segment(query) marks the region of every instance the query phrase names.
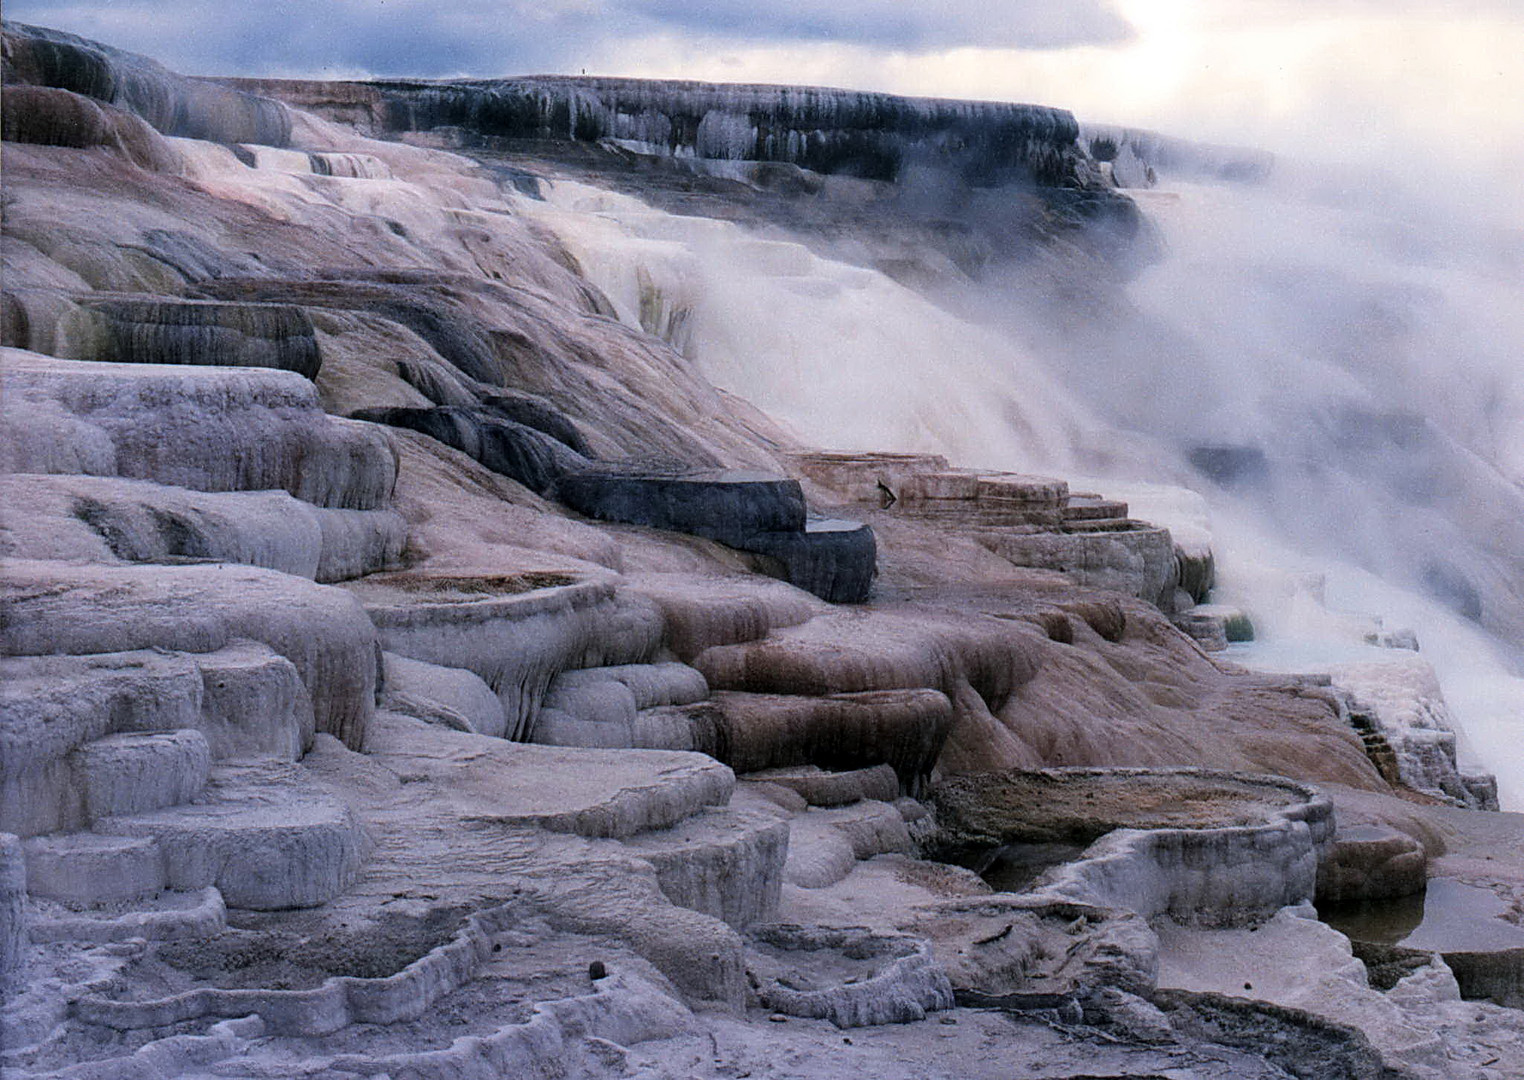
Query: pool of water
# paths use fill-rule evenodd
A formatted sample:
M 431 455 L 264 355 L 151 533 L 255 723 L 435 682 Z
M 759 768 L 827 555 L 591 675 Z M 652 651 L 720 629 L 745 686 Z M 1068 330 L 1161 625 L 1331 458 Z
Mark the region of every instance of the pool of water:
M 1021 892 L 1027 890 L 1042 873 L 1051 868 L 1075 860 L 1085 849 L 1085 845 L 1058 843 L 1008 843 L 989 852 L 974 868 L 990 887 L 998 892 Z
M 1503 918 L 1511 906 L 1492 891 L 1448 878 L 1431 879 L 1424 893 L 1386 901 L 1320 906 L 1320 919 L 1353 940 L 1440 952 L 1473 952 L 1524 948 L 1524 927 Z

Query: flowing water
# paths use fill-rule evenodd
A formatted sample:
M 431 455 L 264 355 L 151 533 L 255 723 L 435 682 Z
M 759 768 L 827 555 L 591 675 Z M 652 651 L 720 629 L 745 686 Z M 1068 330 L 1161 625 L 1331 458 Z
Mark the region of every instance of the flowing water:
M 750 400 L 812 444 L 839 449 L 938 452 L 960 465 L 1057 473 L 1132 502 L 1134 514 L 1214 545 L 1220 571 L 1217 595 L 1248 610 L 1261 638 L 1234 658 L 1282 670 L 1315 670 L 1330 663 L 1392 655 L 1363 644 L 1371 625 L 1413 629 L 1437 673 L 1458 729 L 1461 760 L 1497 774 L 1504 808 L 1524 808 L 1524 678 L 1524 311 L 1519 294 L 1524 244 L 1370 186 L 1361 191 L 1293 171 L 1255 186 L 1167 182 L 1138 199 L 1160 242 L 1160 256 L 1126 284 L 1104 319 L 1068 321 L 1024 302 L 1019 279 L 994 273 L 975 287 L 920 291 L 772 231 L 766 236 L 737 223 L 665 213 L 637 199 L 567 181 L 545 184 L 547 201 L 528 207 L 557 232 L 627 321 L 668 337 L 718 385 Z

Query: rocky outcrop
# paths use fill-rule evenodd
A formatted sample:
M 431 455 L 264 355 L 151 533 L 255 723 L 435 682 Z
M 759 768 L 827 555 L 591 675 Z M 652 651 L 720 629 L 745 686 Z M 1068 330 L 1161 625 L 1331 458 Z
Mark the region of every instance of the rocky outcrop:
M 1365 825 L 1339 829 L 1319 865 L 1315 900 L 1320 904 L 1356 902 L 1408 896 L 1423 891 L 1427 878 L 1428 860 L 1421 843 L 1406 834 L 1388 827 Z
M 646 832 L 627 841 L 626 848 L 653 866 L 661 892 L 676 905 L 710 915 L 738 929 L 775 917 L 778 908 L 790 835 L 788 826 L 772 813 L 730 808 L 713 808 L 688 818 L 665 830 Z
M 946 459 L 935 455 L 876 453 L 808 452 L 791 455 L 791 463 L 804 477 L 855 503 L 877 506 L 885 516 L 921 521 L 967 536 L 1017 566 L 1057 570 L 1084 586 L 1124 592 L 1173 612 L 1183 567 L 1169 532 L 1129 518 L 1127 504 L 1089 494 L 1070 493 L 1067 482 L 1054 478 L 951 468 Z
M 0 831 L 0 991 L 9 992 L 19 987 L 24 977 L 24 966 L 29 939 L 26 924 L 27 888 L 27 873 L 21 841 L 13 834 Z
M 319 507 L 367 510 L 385 507 L 395 481 L 396 459 L 382 432 L 373 426 L 330 418 L 323 413 L 311 382 L 292 372 L 188 366 L 171 368 L 60 360 L 8 348 L 3 353 L 7 385 L 0 463 L 12 473 L 81 473 L 139 479 L 204 491 L 282 490 Z
M 3 597 L 7 607 L 7 647 L 15 656 L 38 657 L 61 653 L 85 656 L 152 648 L 204 654 L 216 652 L 240 640 L 261 641 L 294 665 L 308 694 L 315 730 L 331 734 L 358 748 L 364 741 L 366 724 L 373 711 L 378 667 L 376 632 L 360 605 L 340 590 L 269 571 L 217 564 L 165 567 L 90 566 L 17 560 L 9 563 Z M 19 756 L 9 768 L 24 768 L 31 763 Z M 27 708 L 28 724 L 44 722 Z M 28 744 L 34 736 L 18 731 L 17 738 Z
M 713 705 L 717 715 L 717 755 L 741 773 L 811 765 L 834 770 L 890 766 L 905 789 L 916 790 L 934 766 L 953 721 L 953 708 L 946 695 L 926 687 L 804 696 L 726 691 L 715 694 Z
M 349 589 L 361 602 L 387 651 L 436 665 L 466 668 L 481 677 L 501 699 L 506 717 L 505 737 L 516 740 L 532 738 L 548 689 L 559 674 L 572 669 L 643 662 L 658 648 L 661 632 L 660 615 L 648 600 L 617 590 L 607 581 L 583 580 L 552 574 L 456 576 L 405 574 L 375 575 Z
M 366 845 L 363 831 L 347 806 L 294 765 L 226 766 L 214 773 L 205 798 L 194 805 L 165 804 L 166 808 L 137 814 L 124 807 L 94 823 L 98 833 L 151 838 L 161 854 L 166 887 L 183 892 L 215 886 L 230 906 L 258 910 L 281 910 L 319 905 L 340 895 L 358 872 Z
M 783 477 L 736 471 L 637 471 L 617 466 L 580 472 L 564 478 L 558 486 L 558 498 L 580 512 L 597 519 L 637 524 L 695 534 L 743 549 L 756 535 L 773 532 L 798 533 L 806 526 L 806 505 L 798 483 Z
M 188 559 L 212 560 L 261 567 L 327 583 L 398 567 L 406 541 L 406 524 L 394 511 L 319 508 L 280 491 L 204 492 L 146 481 L 77 475 L 20 474 L 0 477 L 0 553 L 13 558 L 82 560 L 92 562 L 166 563 Z
M 596 519 L 644 525 L 700 535 L 766 557 L 761 568 L 830 602 L 857 603 L 867 598 L 875 570 L 876 547 L 872 530 L 863 523 L 809 518 L 798 481 L 752 472 L 683 469 L 641 470 L 612 465 L 575 471 L 556 482 L 556 496 L 575 509 Z
M 761 1005 L 780 1014 L 831 1020 L 839 1029 L 923 1020 L 930 1011 L 950 1008 L 954 997 L 946 976 L 935 964 L 928 944 L 910 937 L 877 934 L 861 929 L 830 929 L 781 924 L 756 929 L 748 966 Z M 819 974 L 810 970 L 818 956 L 825 961 Z M 849 977 L 840 970 L 848 966 L 859 969 Z
M 1210 553 L 1174 546 L 1102 495 L 909 455 L 811 454 L 679 353 L 697 318 L 685 298 L 647 278 L 636 283 L 638 317 L 615 308 L 547 229 L 535 196 L 577 155 L 636 163 L 698 203 L 719 189 L 777 199 L 784 213 L 828 216 L 844 206 L 872 211 L 831 237 L 846 249 L 899 193 L 862 175 L 888 177 L 927 150 L 973 185 L 1035 179 L 1064 189 L 960 191 L 983 206 L 1005 201 L 1013 246 L 1031 250 L 1061 230 L 1087 253 L 1082 218 L 1132 204 L 1102 190 L 1063 113 L 876 96 L 554 80 L 306 89 L 349 116 L 386 126 L 390 102 L 416 107 L 407 142 L 377 142 L 106 50 L 7 26 L 3 555 L 9 556 L 0 662 L 0 1072 L 67 1077 L 231 1073 L 440 1077 L 742 1072 L 827 1043 L 799 1072 L 944 1071 L 971 1049 L 998 1074 L 1013 1042 L 1051 1073 L 1291 1072 L 1349 1037 L 1251 1004 L 1212 1010 L 1162 1001 L 1212 1040 L 1184 1038 L 1152 1002 L 1161 933 L 1173 922 L 1259 924 L 1277 903 L 1304 898 L 1317 863 L 1330 890 L 1387 890 L 1412 873 L 1414 841 L 1350 829 L 1329 845 L 1327 805 L 1304 787 L 1245 776 L 1121 769 L 1044 780 L 958 779 L 958 770 L 1054 761 L 1211 761 L 1385 788 L 1330 696 L 1218 666 L 1153 605 L 1207 600 Z M 917 856 L 1044 847 L 1022 894 Z M 486 166 L 421 146 L 491 138 L 494 155 L 553 143 L 541 163 Z M 1298 1048 L 1272 1065 L 1232 1024 Z M 854 504 L 866 524 L 813 518 L 815 505 Z M 973 265 L 977 234 L 930 245 Z M 281 133 L 239 127 L 268 113 L 294 125 Z M 654 161 L 650 153 L 715 155 L 705 164 Z M 775 1012 L 775 1026 L 745 1022 L 749 1006 Z M 803 250 L 756 240 L 779 263 Z M 479 130 L 441 131 L 457 109 Z
M 992 895 L 948 898 L 919 906 L 906 928 L 929 938 L 961 1004 L 1026 1011 L 1050 1010 L 1065 1013 L 1070 1023 L 1086 1010 L 1099 1008 L 1109 992 L 1148 997 L 1153 993 L 1157 972 L 1157 939 L 1143 918 L 1130 912 L 1043 896 L 997 893 Z
M 385 693 L 383 704 L 388 710 L 467 732 L 491 736 L 502 736 L 506 729 L 506 716 L 502 701 L 480 677 L 467 669 L 431 664 L 387 652 L 384 656 Z
M 277 146 L 286 145 L 291 133 L 290 111 L 279 102 L 178 75 L 150 59 L 61 31 L 9 22 L 4 25 L 5 50 L 4 79 L 7 85 L 17 84 L 59 88 L 115 105 L 138 116 L 163 134 L 222 142 L 249 142 Z
M 1153 188 L 1161 175 L 1207 182 L 1253 183 L 1265 180 L 1273 171 L 1275 159 L 1270 153 L 1249 148 L 1206 144 L 1135 128 L 1088 123 L 1081 126 L 1079 137 L 1093 158 L 1120 188 Z
M 743 548 L 764 557 L 758 568 L 833 603 L 858 603 L 868 598 L 876 572 L 877 543 L 872 528 L 863 522 L 811 517 L 800 532 L 757 533 Z
M 1208 925 L 1233 925 L 1269 916 L 1285 906 L 1312 900 L 1320 853 L 1333 836 L 1333 804 L 1315 789 L 1277 778 L 1214 773 L 1204 770 L 1067 769 L 1028 773 L 997 773 L 951 778 L 932 791 L 939 831 L 936 843 L 943 851 L 964 855 L 1014 840 L 1027 843 L 1078 842 L 1090 844 L 1079 857 L 1040 877 L 1035 893 L 1106 907 L 1121 907 L 1151 918 L 1165 915 L 1179 922 Z
M 160 364 L 215 364 L 219 366 L 264 367 L 292 371 L 314 380 L 321 366 L 321 357 L 310 319 L 304 310 L 290 305 L 237 303 L 145 297 L 98 298 L 85 296 L 52 334 L 62 347 L 59 355 L 77 359 Z
M 701 674 L 681 663 L 664 663 L 587 668 L 563 672 L 550 683 L 531 736 L 534 742 L 568 746 L 638 747 L 655 749 L 700 750 L 718 757 L 718 740 L 707 709 L 688 709 L 708 699 L 709 689 Z
M 1496 781 L 1488 775 L 1463 771 L 1457 762 L 1454 725 L 1433 668 L 1423 657 L 1400 650 L 1389 660 L 1348 663 L 1330 668 L 1330 676 L 1345 715 L 1376 753 L 1389 752 L 1399 781 L 1415 789 L 1460 806 L 1496 810 Z
M 258 80 L 235 80 L 252 91 L 275 93 L 303 107 L 340 116 L 376 133 L 463 129 L 478 137 L 592 142 L 608 138 L 660 155 L 789 163 L 822 173 L 890 181 L 923 155 L 957 153 L 960 172 L 972 184 L 1010 182 L 1014 175 L 1036 183 L 1082 185 L 1094 179 L 1074 146 L 1080 127 L 1067 111 L 1036 106 L 910 98 L 808 87 L 740 86 L 602 78 L 541 77 L 444 83 L 297 84 Z
M 3 111 L 3 130 L 7 141 L 85 149 L 103 147 L 120 153 L 134 164 L 147 170 L 163 172 L 178 171 L 180 157 L 156 130 L 136 114 L 64 89 L 47 86 L 13 85 L 7 72 Z
M 560 440 L 530 426 L 493 415 L 486 410 L 460 407 L 402 408 L 358 409 L 350 418 L 406 428 L 423 433 L 463 452 L 493 471 L 512 478 L 538 494 L 549 494 L 563 476 L 586 465 L 586 460 Z

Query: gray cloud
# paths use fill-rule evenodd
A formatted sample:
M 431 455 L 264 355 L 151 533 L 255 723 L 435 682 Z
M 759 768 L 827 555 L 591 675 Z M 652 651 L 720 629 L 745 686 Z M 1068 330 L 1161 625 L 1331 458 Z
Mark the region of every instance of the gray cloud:
M 8 0 L 7 18 L 59 28 L 152 56 L 177 69 L 196 74 L 319 76 L 325 74 L 434 77 L 576 71 L 593 55 L 615 55 L 618 42 L 654 35 L 685 37 L 724 44 L 835 43 L 914 53 L 964 46 L 1046 49 L 1129 41 L 1133 31 L 1108 0 L 944 0 L 916 5 L 896 0 L 498 0 L 277 0 L 237 6 L 206 0 Z
M 864 44 L 908 51 L 919 51 L 966 46 L 1017 48 L 1054 48 L 1085 44 L 1111 44 L 1131 40 L 1132 29 L 1107 0 L 1010 0 L 993 4 L 985 0 L 943 0 L 939 3 L 916 4 L 895 0 L 776 0 L 761 4 L 749 0 L 624 0 L 623 7 L 683 30 L 730 35 L 749 40 L 826 41 Z

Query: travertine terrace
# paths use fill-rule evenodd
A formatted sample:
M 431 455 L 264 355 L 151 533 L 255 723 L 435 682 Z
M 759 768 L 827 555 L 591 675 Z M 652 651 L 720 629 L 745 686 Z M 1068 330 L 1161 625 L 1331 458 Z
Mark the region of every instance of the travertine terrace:
M 1486 778 L 1460 772 L 1433 681 L 1351 669 L 1326 679 L 1257 675 L 1216 658 L 1234 615 L 1211 608 L 1212 554 L 1058 478 L 961 466 L 940 456 L 809 447 L 750 403 L 715 387 L 680 349 L 684 309 L 650 289 L 640 319 L 624 318 L 537 206 L 542 186 L 570 182 L 711 196 L 731 220 L 806 225 L 837 215 L 842 233 L 898 251 L 935 230 L 873 221 L 903 159 L 956 143 L 969 184 L 1019 169 L 1031 184 L 1008 220 L 1038 261 L 1128 264 L 1150 244 L 1139 209 L 1116 185 L 1128 170 L 1228 155 L 1129 133 L 1127 161 L 1103 168 L 1067 111 L 757 87 L 552 79 L 457 84 L 229 83 L 180 77 L 145 58 L 53 31 L 7 23 L 0 458 L 0 1069 L 8 1078 L 797 1076 L 1499 1078 L 1524 1071 L 1515 953 L 1499 949 L 1471 1001 L 1441 958 L 1419 956 L 1384 990 L 1309 904 L 1410 894 L 1431 871 L 1487 889 L 1519 912 L 1524 879 L 1476 853 L 1520 849 L 1524 818 L 1498 813 Z M 1010 844 L 1063 845 L 1016 891 L 997 891 L 974 871 Z M 942 235 L 925 266 L 951 265 L 962 239 Z

